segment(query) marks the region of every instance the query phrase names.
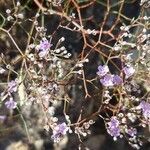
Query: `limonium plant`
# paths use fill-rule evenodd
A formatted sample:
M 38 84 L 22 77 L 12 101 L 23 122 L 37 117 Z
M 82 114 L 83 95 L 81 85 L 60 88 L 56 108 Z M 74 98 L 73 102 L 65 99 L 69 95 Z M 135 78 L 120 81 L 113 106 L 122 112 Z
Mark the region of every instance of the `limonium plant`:
M 36 142 L 40 138 L 40 133 L 44 134 L 54 149 L 71 149 L 73 140 L 76 146 L 74 149 L 96 149 L 92 145 L 88 144 L 89 140 L 94 137 L 102 131 L 103 136 L 108 137 L 116 144 L 118 140 L 127 141 L 128 144 L 135 149 L 139 149 L 145 146 L 150 140 L 149 134 L 150 130 L 150 69 L 150 65 L 149 61 L 150 55 L 150 44 L 149 23 L 150 17 L 147 15 L 150 5 L 149 1 L 133 1 L 129 2 L 125 1 L 119 2 L 114 1 L 66 0 L 50 0 L 44 1 L 36 0 L 24 2 L 13 0 L 6 9 L 6 5 L 2 4 L 2 12 L 0 12 L 0 49 L 0 80 L 0 125 L 7 130 L 9 127 L 9 119 L 15 126 L 20 127 L 21 131 L 16 131 L 23 133 L 28 145 L 32 144 L 36 147 Z M 134 16 L 129 16 L 125 6 L 129 7 L 138 6 L 140 11 Z M 39 149 L 44 149 L 45 138 L 43 141 Z M 99 14 L 99 10 L 105 11 Z M 102 148 L 97 146 L 97 150 Z M 20 116 L 20 119 L 14 119 Z M 35 11 L 31 11 L 34 7 Z M 100 124 L 104 127 L 98 126 Z

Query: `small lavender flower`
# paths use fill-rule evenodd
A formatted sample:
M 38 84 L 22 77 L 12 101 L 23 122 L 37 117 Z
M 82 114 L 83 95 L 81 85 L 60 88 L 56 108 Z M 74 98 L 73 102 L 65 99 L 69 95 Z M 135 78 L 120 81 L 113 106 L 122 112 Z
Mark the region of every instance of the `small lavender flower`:
M 10 109 L 15 109 L 17 107 L 17 103 L 14 101 L 12 97 L 8 100 L 10 101 L 5 102 L 5 105 L 8 109 L 12 110 Z
M 144 118 L 147 120 L 149 120 L 150 118 L 150 104 L 148 102 L 142 101 L 141 101 L 140 105 L 139 105 L 142 110 Z
M 109 74 L 107 74 L 102 78 L 104 79 L 100 79 L 100 81 L 102 84 L 103 85 L 107 87 L 112 86 L 114 85 L 113 80 L 113 75 Z
M 127 66 L 123 68 L 123 70 L 125 74 L 125 78 L 127 79 L 133 75 L 135 71 L 135 69 L 131 66 Z
M 117 137 L 120 136 L 120 131 L 119 122 L 116 117 L 112 116 L 114 117 L 111 117 L 111 119 L 109 123 L 108 124 L 107 131 L 110 135 L 114 137 L 114 139 L 115 141 Z
M 127 129 L 127 131 L 126 131 L 128 135 L 131 135 L 129 136 L 134 137 L 137 133 L 137 132 L 136 128 L 129 128 L 131 129 Z
M 110 126 L 114 128 L 114 127 L 119 126 L 119 122 L 115 116 L 114 116 L 112 117 L 111 118 L 111 119 L 109 123 L 107 124 Z
M 119 85 L 123 83 L 123 81 L 121 77 L 117 75 L 114 75 L 113 77 L 113 81 L 115 85 Z
M 97 76 L 98 74 L 100 77 L 106 75 L 109 71 L 109 70 L 108 66 L 105 65 L 101 66 L 103 65 L 99 65 L 98 68 Z
M 41 57 L 41 58 L 46 56 L 47 55 L 49 50 L 52 45 L 46 38 L 43 38 L 40 42 L 40 43 L 37 47 L 37 48 L 39 52 L 39 57 Z
M 54 141 L 55 142 L 61 141 L 60 140 L 60 138 L 65 135 L 66 135 L 66 134 L 69 129 L 67 125 L 65 124 L 67 123 L 60 123 L 62 124 L 58 124 L 55 128 L 54 126 L 52 138 Z
M 8 92 L 13 93 L 11 92 L 16 92 L 17 90 L 17 82 L 15 80 L 11 80 L 13 81 L 8 82 Z

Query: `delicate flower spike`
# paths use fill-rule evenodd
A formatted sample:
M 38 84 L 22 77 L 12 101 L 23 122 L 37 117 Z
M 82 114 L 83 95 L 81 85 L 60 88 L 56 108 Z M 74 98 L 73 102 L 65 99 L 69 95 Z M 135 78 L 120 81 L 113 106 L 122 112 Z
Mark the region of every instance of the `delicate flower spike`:
M 69 127 L 65 124 L 67 123 L 61 123 L 63 124 L 58 124 L 55 128 L 54 126 L 52 138 L 54 141 L 55 142 L 59 142 L 62 136 L 66 135 L 66 134 L 69 129 Z
M 123 83 L 123 81 L 121 77 L 117 75 L 114 75 L 113 77 L 113 81 L 115 85 L 119 85 Z
M 5 102 L 5 106 L 9 109 L 12 110 L 10 109 L 15 109 L 17 107 L 17 103 L 12 99 L 14 98 L 10 98 L 9 101 Z
M 111 117 L 111 119 L 109 123 L 108 124 L 107 131 L 110 135 L 114 137 L 114 140 L 116 140 L 119 135 L 120 137 L 120 133 L 119 122 L 116 117 L 112 116 L 114 117 Z
M 13 80 L 9 82 L 8 85 L 8 92 L 13 93 L 11 92 L 16 92 L 17 90 L 17 82 L 14 80 Z
M 123 70 L 125 74 L 126 79 L 127 79 L 133 75 L 135 71 L 135 69 L 131 66 L 127 66 L 123 68 Z
M 38 52 L 39 50 L 39 57 L 41 57 L 41 58 L 46 56 L 47 55 L 49 50 L 52 45 L 46 38 L 44 38 L 40 41 L 40 43 L 37 47 Z
M 148 102 L 142 101 L 141 101 L 140 105 L 139 105 L 142 110 L 144 118 L 147 120 L 149 120 L 150 118 L 150 104 Z
M 103 79 L 100 79 L 100 81 L 102 84 L 103 85 L 107 87 L 112 86 L 114 85 L 113 80 L 113 75 L 107 74 L 106 74 Z
M 99 67 L 98 65 L 98 70 L 97 75 L 99 75 L 101 77 L 105 75 L 109 72 L 109 70 L 108 66 L 104 65 L 102 66 L 101 64 Z

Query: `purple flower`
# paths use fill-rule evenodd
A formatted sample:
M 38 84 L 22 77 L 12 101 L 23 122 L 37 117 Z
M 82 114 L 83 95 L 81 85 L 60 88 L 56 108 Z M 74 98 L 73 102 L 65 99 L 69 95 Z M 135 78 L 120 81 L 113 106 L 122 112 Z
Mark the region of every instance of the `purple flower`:
M 14 101 L 13 100 L 12 96 L 9 100 L 10 101 L 5 102 L 5 106 L 9 109 L 12 110 L 10 109 L 15 109 L 17 107 L 17 103 Z
M 58 124 L 55 128 L 54 126 L 52 138 L 54 141 L 54 142 L 58 142 L 59 141 L 61 137 L 65 135 L 69 129 L 67 125 L 65 124 L 67 123 L 60 123 L 62 124 Z
M 114 117 L 111 117 L 111 119 L 109 123 L 108 124 L 107 131 L 110 135 L 114 137 L 115 140 L 119 135 L 120 137 L 120 131 L 119 122 L 116 117 L 112 116 Z
M 123 81 L 121 77 L 117 75 L 114 75 L 113 77 L 113 81 L 115 85 L 119 85 L 123 83 Z
M 114 127 L 119 126 L 119 122 L 115 116 L 111 117 L 111 119 L 109 123 L 108 124 L 109 126 Z
M 102 84 L 103 85 L 107 87 L 109 86 L 113 86 L 114 85 L 113 80 L 113 75 L 107 74 L 102 78 L 104 79 L 100 79 L 100 81 Z
M 41 58 L 46 56 L 47 55 L 49 50 L 52 45 L 46 38 L 43 38 L 40 42 L 40 43 L 37 47 L 37 48 L 39 52 L 39 57 L 41 57 Z
M 140 105 L 139 105 L 142 110 L 144 118 L 147 120 L 150 119 L 150 104 L 148 102 L 142 101 L 141 101 Z
M 108 124 L 107 131 L 110 135 L 114 137 L 115 140 L 119 135 L 120 137 L 120 131 L 119 122 L 116 117 L 112 116 L 114 117 L 111 117 L 111 119 L 109 123 Z
M 102 66 L 101 64 L 99 67 L 98 65 L 98 70 L 97 75 L 102 76 L 106 75 L 109 71 L 109 70 L 108 66 L 104 65 Z
M 8 92 L 13 93 L 11 92 L 16 92 L 17 90 L 17 82 L 14 80 L 13 80 L 9 82 L 8 85 Z
M 134 128 L 129 128 L 131 129 L 127 129 L 127 131 L 126 131 L 128 135 L 131 135 L 129 136 L 133 137 L 137 134 L 137 130 Z
M 126 79 L 133 75 L 135 71 L 135 69 L 131 66 L 127 66 L 123 68 L 123 70 L 125 74 Z

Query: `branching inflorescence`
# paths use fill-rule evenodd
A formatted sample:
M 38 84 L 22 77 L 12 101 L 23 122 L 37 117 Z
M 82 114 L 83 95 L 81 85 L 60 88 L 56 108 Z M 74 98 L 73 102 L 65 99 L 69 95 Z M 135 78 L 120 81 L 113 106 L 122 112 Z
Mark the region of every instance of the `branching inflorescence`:
M 34 119 L 39 129 L 45 129 L 50 136 L 54 143 L 59 143 L 64 139 L 76 134 L 79 141 L 79 149 L 86 147 L 83 140 L 91 134 L 91 130 L 93 126 L 100 118 L 105 125 L 107 133 L 115 140 L 119 138 L 125 138 L 132 147 L 139 149 L 149 137 L 141 133 L 150 128 L 150 103 L 149 90 L 150 62 L 149 64 L 150 50 L 149 17 L 146 13 L 150 5 L 148 1 L 131 0 L 130 2 L 125 0 L 117 1 L 105 0 L 107 1 L 93 0 L 94 1 L 86 0 L 41 0 L 28 1 L 25 3 L 21 3 L 14 0 L 12 9 L 6 9 L 5 12 L 1 12 L 1 16 L 2 20 L 0 29 L 1 41 L 5 43 L 4 48 L 1 53 L 0 62 L 1 107 L 6 108 L 9 114 L 0 114 L 0 120 L 5 121 L 8 115 L 13 116 L 13 113 L 16 109 L 21 114 L 27 134 L 28 138 L 32 143 L 29 128 L 33 128 L 35 124 L 28 126 L 27 120 L 32 122 L 32 110 L 37 111 L 37 115 Z M 126 12 L 130 5 L 136 5 L 139 10 L 138 15 L 130 16 Z M 32 12 L 32 6 L 36 12 Z

